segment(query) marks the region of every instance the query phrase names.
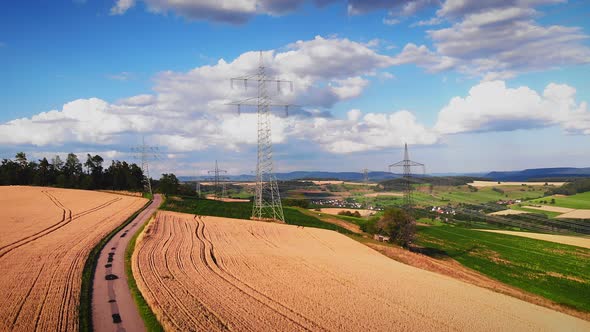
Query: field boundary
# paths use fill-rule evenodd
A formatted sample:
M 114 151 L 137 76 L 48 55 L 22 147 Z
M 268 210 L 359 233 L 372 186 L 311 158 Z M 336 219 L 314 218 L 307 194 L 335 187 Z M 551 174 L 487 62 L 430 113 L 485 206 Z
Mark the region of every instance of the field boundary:
M 91 250 L 86 260 L 82 274 L 82 278 L 79 311 L 79 331 L 93 331 L 92 316 L 92 298 L 93 290 L 94 272 L 98 263 L 98 257 L 104 246 L 121 230 L 129 224 L 143 211 L 151 204 L 152 200 L 149 200 L 145 205 L 138 210 L 127 219 L 123 223 L 108 234 Z
M 136 281 L 133 275 L 132 266 L 132 256 L 135 250 L 137 238 L 142 234 L 146 226 L 153 221 L 156 211 L 147 222 L 142 225 L 132 237 L 125 251 L 125 272 L 127 276 L 128 284 L 130 291 L 141 317 L 145 324 L 148 331 L 164 331 L 163 327 L 158 320 L 155 314 L 143 296 L 137 285 Z

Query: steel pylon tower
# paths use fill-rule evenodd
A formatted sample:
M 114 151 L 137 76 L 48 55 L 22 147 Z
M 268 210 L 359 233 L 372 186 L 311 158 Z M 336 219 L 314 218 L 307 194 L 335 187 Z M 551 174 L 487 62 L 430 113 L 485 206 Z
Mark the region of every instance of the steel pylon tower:
M 361 170 L 363 175 L 363 181 L 365 189 L 365 190 L 369 191 L 369 170 L 366 168 L 365 168 Z M 370 199 L 371 198 L 367 197 L 365 199 L 365 207 L 368 208 Z
M 425 165 L 411 160 L 409 158 L 408 148 L 406 142 L 404 149 L 404 159 L 396 163 L 389 165 L 389 171 L 391 172 L 392 167 L 403 167 L 403 175 L 404 183 L 403 181 L 404 189 L 404 208 L 408 209 L 412 208 L 413 204 L 413 198 L 412 191 L 413 191 L 411 178 L 412 176 L 411 167 L 415 167 L 419 166 L 422 167 L 423 173 L 425 173 Z
M 233 78 L 231 80 L 232 88 L 235 81 L 243 81 L 245 89 L 249 83 L 253 81 L 257 83 L 257 96 L 241 101 L 229 103 L 238 106 L 238 113 L 240 113 L 241 106 L 257 106 L 257 131 L 258 141 L 255 195 L 251 219 L 258 220 L 272 220 L 281 222 L 285 221 L 278 185 L 273 169 L 270 113 L 272 107 L 284 107 L 285 113 L 288 117 L 288 109 L 293 105 L 285 104 L 273 104 L 267 89 L 267 84 L 272 83 L 276 84 L 277 89 L 280 93 L 282 84 L 288 84 L 292 91 L 293 85 L 291 81 L 269 78 L 266 74 L 266 70 L 262 56 L 262 52 L 260 52 L 258 69 L 256 73 L 251 75 Z M 251 103 L 254 99 L 256 99 L 256 103 Z
M 208 171 L 209 174 L 214 174 L 213 181 L 214 181 L 215 193 L 215 197 L 218 198 L 224 198 L 226 195 L 225 185 L 224 181 L 227 180 L 227 177 L 222 175 L 223 174 L 227 174 L 226 170 L 219 169 L 218 163 L 216 159 L 215 164 L 215 166 L 214 170 Z M 199 190 L 200 192 L 200 187 Z
M 141 163 L 141 168 L 143 172 L 145 178 L 145 182 L 144 187 L 152 196 L 153 194 L 151 183 L 151 178 L 149 172 L 149 161 L 159 159 L 159 148 L 155 146 L 147 146 L 145 142 L 145 135 L 142 138 L 142 145 L 137 147 L 133 147 L 131 150 L 137 154 L 136 158 L 140 159 Z

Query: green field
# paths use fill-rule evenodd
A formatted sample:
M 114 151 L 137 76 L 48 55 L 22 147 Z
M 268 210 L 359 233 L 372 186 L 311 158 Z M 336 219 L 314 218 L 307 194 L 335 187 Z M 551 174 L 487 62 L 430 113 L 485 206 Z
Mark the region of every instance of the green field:
M 560 207 L 576 209 L 590 209 L 590 192 L 584 192 L 586 193 L 581 193 L 570 196 L 550 196 L 530 201 L 530 203 L 537 204 L 541 205 L 541 204 Z M 550 203 L 551 199 L 555 199 L 555 203 L 553 204 Z M 548 203 L 541 203 L 545 201 Z
M 451 257 L 467 267 L 471 268 L 500 281 L 532 293 L 537 294 L 554 301 L 584 311 L 590 311 L 590 249 L 582 248 L 509 235 L 491 233 L 450 226 L 418 226 L 417 244 L 429 249 L 426 251 L 437 257 Z
M 200 199 L 188 197 L 177 198 L 169 199 L 162 205 L 161 209 L 166 210 L 193 214 L 215 216 L 240 219 L 249 219 L 252 213 L 252 203 L 248 202 L 223 202 L 214 200 Z M 284 213 L 287 224 L 333 230 L 341 233 L 348 234 L 353 233 L 348 230 L 337 225 L 324 222 L 314 217 L 306 215 L 295 208 L 288 207 L 284 207 Z
M 502 192 L 496 191 L 491 187 L 480 188 L 476 191 L 472 191 L 466 186 L 435 186 L 432 193 L 417 190 L 412 194 L 416 205 L 423 206 L 429 206 L 456 205 L 462 203 L 466 203 L 475 205 L 503 200 L 514 200 L 519 199 L 524 200 L 542 197 L 545 191 L 543 188 L 537 188 L 525 186 L 511 186 L 497 187 Z M 364 204 L 368 202 L 381 207 L 400 206 L 403 204 L 403 197 L 383 196 L 368 198 L 363 196 L 364 192 L 353 195 L 356 201 Z

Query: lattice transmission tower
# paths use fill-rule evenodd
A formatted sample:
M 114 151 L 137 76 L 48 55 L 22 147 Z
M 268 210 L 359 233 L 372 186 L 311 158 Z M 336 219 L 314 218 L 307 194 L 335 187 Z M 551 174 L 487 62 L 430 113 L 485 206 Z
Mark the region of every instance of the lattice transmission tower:
M 213 178 L 212 179 L 214 182 L 215 197 L 218 199 L 227 197 L 226 196 L 226 192 L 225 181 L 228 180 L 228 177 L 224 175 L 228 172 L 219 168 L 217 160 L 215 162 L 215 166 L 214 170 L 208 171 L 209 174 L 213 174 Z
M 268 93 L 267 84 L 276 84 L 277 91 L 281 92 L 283 85 L 288 85 L 292 92 L 293 88 L 292 81 L 283 80 L 271 78 L 267 76 L 262 54 L 260 51 L 258 71 L 250 75 L 232 78 L 231 83 L 232 89 L 235 82 L 243 82 L 246 90 L 249 82 L 254 82 L 257 86 L 257 96 L 242 100 L 229 103 L 231 105 L 237 105 L 239 115 L 243 106 L 253 106 L 257 107 L 257 129 L 258 141 L 255 196 L 251 219 L 258 220 L 271 220 L 285 222 L 277 181 L 273 171 L 271 131 L 270 113 L 272 107 L 283 107 L 287 117 L 288 115 L 288 109 L 294 105 L 272 103 L 272 100 Z
M 145 142 L 145 137 L 142 137 L 142 144 L 141 146 L 130 148 L 135 154 L 135 158 L 140 160 L 141 164 L 141 168 L 143 172 L 144 178 L 144 187 L 152 196 L 153 194 L 151 182 L 151 178 L 149 172 L 149 162 L 153 160 L 158 160 L 160 152 L 158 146 L 147 146 Z
M 391 172 L 392 167 L 403 167 L 403 173 L 404 205 L 405 209 L 411 209 L 414 203 L 413 199 L 412 190 L 413 192 L 412 183 L 412 176 L 411 167 L 422 167 L 423 174 L 425 174 L 425 165 L 411 160 L 409 158 L 408 148 L 406 142 L 404 150 L 404 159 L 396 163 L 389 165 L 389 171 Z
M 365 189 L 366 190 L 369 192 L 370 191 L 369 182 L 369 170 L 366 168 L 365 168 L 361 170 L 363 175 L 363 181 Z M 367 195 L 365 198 L 365 207 L 368 208 L 370 207 L 370 196 Z

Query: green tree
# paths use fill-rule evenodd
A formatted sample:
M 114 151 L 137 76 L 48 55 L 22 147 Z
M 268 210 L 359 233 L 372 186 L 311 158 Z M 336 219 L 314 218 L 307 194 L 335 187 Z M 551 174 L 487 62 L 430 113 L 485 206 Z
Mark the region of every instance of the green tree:
M 77 156 L 73 153 L 69 153 L 66 159 L 66 161 L 62 169 L 64 175 L 66 179 L 66 186 L 75 188 L 79 186 L 80 182 L 80 178 L 83 172 L 82 164 L 80 162 Z
M 38 184 L 42 186 L 46 186 L 49 184 L 50 176 L 50 165 L 47 159 L 43 158 L 44 159 L 39 160 L 38 171 L 38 176 L 39 182 Z
M 164 194 L 167 198 L 167 196 L 176 194 L 178 191 L 179 184 L 179 180 L 177 178 L 174 174 L 170 173 L 171 174 L 162 174 L 162 176 L 160 180 L 159 181 L 159 188 L 160 192 Z
M 16 184 L 22 185 L 26 185 L 32 182 L 31 166 L 30 168 L 25 152 L 18 152 L 15 157 L 15 161 L 17 166 Z
M 384 233 L 390 236 L 390 242 L 393 242 L 406 248 L 412 243 L 415 237 L 415 219 L 405 211 L 398 208 L 392 208 L 385 211 L 383 216 L 376 225 L 380 233 Z
M 104 160 L 100 155 L 91 156 L 90 154 L 87 154 L 87 160 L 84 164 L 87 170 L 88 175 L 90 176 L 90 180 L 88 180 L 88 184 L 90 189 L 100 188 L 102 184 L 103 168 L 102 164 Z

